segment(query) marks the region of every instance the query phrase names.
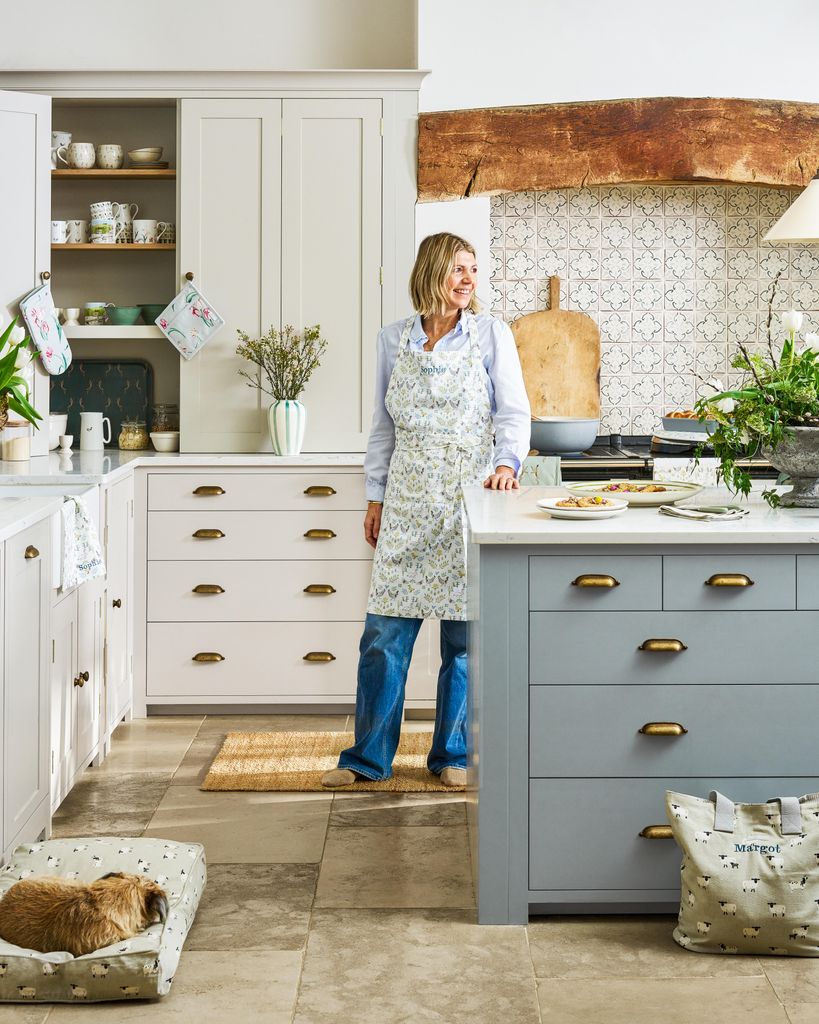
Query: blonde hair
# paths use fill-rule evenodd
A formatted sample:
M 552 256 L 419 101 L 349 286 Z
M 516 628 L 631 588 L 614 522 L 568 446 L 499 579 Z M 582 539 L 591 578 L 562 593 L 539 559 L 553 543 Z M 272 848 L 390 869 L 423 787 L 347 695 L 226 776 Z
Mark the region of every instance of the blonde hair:
M 468 241 L 447 231 L 425 237 L 420 244 L 417 256 L 410 276 L 409 289 L 414 309 L 423 316 L 440 314 L 448 307 L 448 297 L 446 283 L 453 269 L 457 252 L 463 250 L 476 257 L 475 249 Z M 474 291 L 467 309 L 476 314 L 481 310 Z

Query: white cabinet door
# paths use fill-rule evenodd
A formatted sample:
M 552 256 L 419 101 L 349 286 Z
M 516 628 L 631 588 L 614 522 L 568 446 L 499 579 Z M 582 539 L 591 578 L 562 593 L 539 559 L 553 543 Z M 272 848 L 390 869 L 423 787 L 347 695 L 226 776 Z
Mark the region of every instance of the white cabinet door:
M 80 771 L 87 767 L 96 753 L 101 736 L 103 679 L 103 651 L 104 603 L 106 592 L 104 579 L 95 579 L 84 584 L 77 590 L 78 610 L 78 676 L 74 694 L 76 769 Z
M 52 607 L 51 616 L 50 714 L 51 720 L 51 811 L 56 810 L 71 788 L 77 770 L 75 751 L 75 709 L 76 699 L 74 695 L 78 673 L 77 630 L 77 591 L 72 591 Z
M 179 264 L 181 274 L 194 273 L 194 282 L 225 321 L 225 325 L 192 360 L 181 362 L 180 377 L 181 449 L 189 452 L 256 451 L 268 447 L 265 411 L 269 400 L 240 377 L 237 370 L 251 366 L 235 354 L 238 328 L 256 338 L 271 325 L 279 328 L 281 187 L 280 183 L 281 103 L 280 99 L 185 99 L 180 101 L 180 211 Z
M 41 804 L 48 801 L 50 777 L 48 645 L 49 617 L 50 523 L 46 519 L 11 538 L 5 544 L 3 631 L 4 694 L 3 699 L 3 813 L 4 845 L 8 846 Z
M 304 451 L 364 451 L 370 426 L 375 374 L 376 336 L 381 324 L 381 261 L 382 155 L 380 127 L 383 107 L 380 99 L 313 98 L 284 100 L 282 126 L 282 323 L 300 328 L 319 323 L 328 347 L 302 398 L 308 410 Z
M 4 156 L 0 163 L 0 222 L 4 242 L 0 247 L 0 314 L 18 315 L 18 302 L 42 281 L 40 275 L 50 270 L 50 157 L 51 101 L 49 97 L 2 91 L 0 95 L 0 137 Z M 45 420 L 44 428 L 33 433 L 32 455 L 48 454 L 48 376 L 41 370 L 39 359 L 34 362 L 34 404 Z
M 131 703 L 131 669 L 133 641 L 132 629 L 133 545 L 133 477 L 129 476 L 106 490 L 106 554 L 107 582 L 105 651 L 106 655 L 105 679 L 106 683 L 106 726 L 108 733 L 114 729 Z

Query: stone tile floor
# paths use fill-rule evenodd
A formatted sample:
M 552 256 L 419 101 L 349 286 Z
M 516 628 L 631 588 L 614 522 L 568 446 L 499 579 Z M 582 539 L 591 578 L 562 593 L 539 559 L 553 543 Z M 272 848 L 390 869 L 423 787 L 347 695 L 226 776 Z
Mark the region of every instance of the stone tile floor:
M 708 1019 L 727 1024 L 819 1024 L 819 965 L 817 961 L 704 956 L 684 952 L 673 943 L 669 917 L 539 918 L 525 927 L 478 927 L 475 922 L 464 803 L 459 794 L 340 794 L 202 793 L 198 787 L 227 730 L 345 728 L 346 716 L 157 717 L 121 725 L 104 766 L 88 770 L 55 816 L 54 835 L 143 834 L 198 840 L 207 846 L 209 881 L 170 996 L 159 1003 L 0 1007 L 0 1024 L 109 1024 L 167 1024 L 529 1024 L 691 1024 Z

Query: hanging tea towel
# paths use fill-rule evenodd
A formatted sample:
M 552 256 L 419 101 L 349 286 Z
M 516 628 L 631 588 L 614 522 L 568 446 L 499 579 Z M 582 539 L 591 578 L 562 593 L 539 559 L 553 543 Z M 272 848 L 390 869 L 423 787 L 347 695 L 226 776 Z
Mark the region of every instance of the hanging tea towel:
M 187 284 L 156 319 L 155 323 L 185 359 L 191 359 L 224 324 L 223 319 L 192 284 Z
M 80 497 L 68 497 L 61 506 L 63 534 L 63 561 L 61 586 L 64 591 L 105 574 L 105 568 L 98 534 L 84 499 Z
M 43 366 L 49 375 L 61 375 L 68 367 L 73 359 L 70 346 L 60 323 L 54 305 L 49 283 L 47 282 L 27 295 L 20 303 L 20 309 L 32 339 L 40 355 Z

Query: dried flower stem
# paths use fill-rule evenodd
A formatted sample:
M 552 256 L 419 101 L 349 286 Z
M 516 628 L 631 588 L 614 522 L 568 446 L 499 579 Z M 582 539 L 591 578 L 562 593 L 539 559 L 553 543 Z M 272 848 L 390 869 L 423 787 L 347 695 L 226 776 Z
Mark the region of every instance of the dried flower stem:
M 244 369 L 238 371 L 250 387 L 258 388 L 268 394 L 275 400 L 296 400 L 303 391 L 316 368 L 327 346 L 327 342 L 321 338 L 319 324 L 298 332 L 289 324 L 280 331 L 271 326 L 266 334 L 257 339 L 252 339 L 244 332 L 236 330 L 241 342 L 236 349 L 236 353 L 259 367 L 259 373 L 252 373 Z

